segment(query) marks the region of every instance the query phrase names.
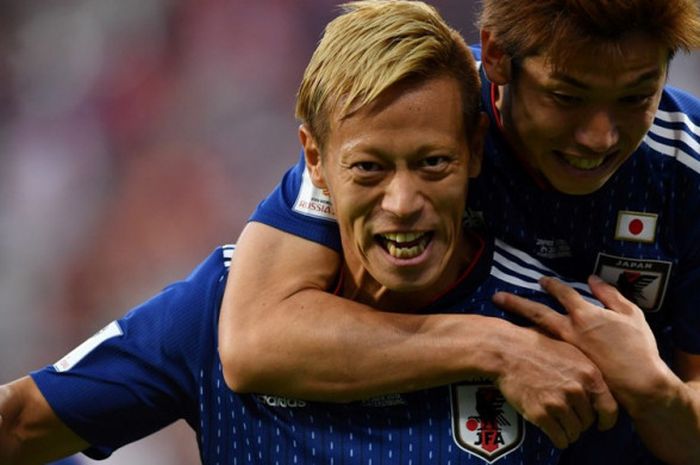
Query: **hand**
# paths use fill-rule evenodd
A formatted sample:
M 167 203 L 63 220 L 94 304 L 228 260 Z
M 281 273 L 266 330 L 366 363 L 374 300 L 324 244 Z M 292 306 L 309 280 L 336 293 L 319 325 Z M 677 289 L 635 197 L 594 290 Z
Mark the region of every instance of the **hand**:
M 529 319 L 546 332 L 577 347 L 598 366 L 617 399 L 629 410 L 643 407 L 634 401 L 642 399 L 646 393 L 652 392 L 669 370 L 660 358 L 654 336 L 646 321 L 642 310 L 624 297 L 614 288 L 595 276 L 590 276 L 589 285 L 595 297 L 608 308 L 601 308 L 585 300 L 572 288 L 552 278 L 541 278 L 540 285 L 563 305 L 568 314 L 561 314 L 545 305 L 527 300 L 509 293 L 497 293 L 493 300 L 501 307 Z
M 593 424 L 597 416 L 599 430 L 611 429 L 617 419 L 617 404 L 607 386 L 599 369 L 577 348 L 567 343 L 553 339 L 531 328 L 518 328 L 527 337 L 518 341 L 503 362 L 502 374 L 494 380 L 504 396 L 512 406 L 522 414 L 525 419 L 539 427 L 557 447 L 564 448 L 578 439 L 579 435 Z

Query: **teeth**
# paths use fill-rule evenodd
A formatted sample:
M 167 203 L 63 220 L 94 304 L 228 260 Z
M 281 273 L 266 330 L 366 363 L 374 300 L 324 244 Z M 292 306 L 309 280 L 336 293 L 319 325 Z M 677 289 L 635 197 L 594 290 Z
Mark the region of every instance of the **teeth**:
M 404 259 L 408 259 L 413 258 L 420 255 L 425 249 L 425 244 L 422 243 L 409 248 L 403 248 L 395 246 L 393 243 L 388 243 L 387 249 L 390 255 L 396 258 Z
M 423 253 L 429 242 L 429 237 L 427 233 L 409 232 L 403 232 L 399 233 L 386 233 L 381 235 L 386 241 L 386 249 L 391 256 L 402 259 L 408 259 L 416 257 Z M 406 244 L 417 241 L 419 242 L 409 247 L 405 246 L 402 247 L 401 244 Z
M 586 170 L 591 170 L 596 168 L 603 164 L 605 157 L 595 158 L 584 158 L 561 154 L 566 161 L 568 163 L 576 168 Z
M 386 239 L 398 243 L 403 243 L 410 242 L 414 241 L 426 233 L 410 232 L 400 232 L 398 233 L 386 233 L 381 235 Z

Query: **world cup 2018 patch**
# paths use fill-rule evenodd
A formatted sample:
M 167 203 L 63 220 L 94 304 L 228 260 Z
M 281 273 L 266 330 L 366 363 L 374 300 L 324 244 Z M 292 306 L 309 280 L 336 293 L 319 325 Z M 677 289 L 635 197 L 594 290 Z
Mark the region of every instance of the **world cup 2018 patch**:
M 595 274 L 605 281 L 615 286 L 625 297 L 633 302 L 646 312 L 654 312 L 659 310 L 663 302 L 671 271 L 672 263 L 668 261 L 634 258 L 630 258 L 599 253 L 594 270 Z
M 304 215 L 331 221 L 335 221 L 335 212 L 332 205 L 329 193 L 325 190 L 315 186 L 312 181 L 307 169 L 303 174 L 300 189 L 292 209 L 296 212 Z
M 483 382 L 469 382 L 451 385 L 451 393 L 453 432 L 454 440 L 460 448 L 471 454 L 478 456 L 487 462 L 492 463 L 518 448 L 522 444 L 525 435 L 523 418 L 507 402 L 499 390 L 487 380 Z

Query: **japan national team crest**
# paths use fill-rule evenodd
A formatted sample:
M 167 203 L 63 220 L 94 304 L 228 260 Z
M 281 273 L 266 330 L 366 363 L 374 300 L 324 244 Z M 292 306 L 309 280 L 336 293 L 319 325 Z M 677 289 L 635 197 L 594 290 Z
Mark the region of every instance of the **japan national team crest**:
M 469 453 L 478 456 L 487 462 L 492 463 L 503 457 L 519 447 L 524 439 L 524 420 L 507 402 L 499 390 L 488 380 L 456 384 L 451 386 L 452 418 L 454 439 L 458 446 Z
M 662 305 L 672 266 L 672 262 L 657 260 L 635 259 L 599 253 L 594 272 L 605 281 L 615 286 L 625 297 L 633 302 L 646 312 L 654 312 L 659 310 Z

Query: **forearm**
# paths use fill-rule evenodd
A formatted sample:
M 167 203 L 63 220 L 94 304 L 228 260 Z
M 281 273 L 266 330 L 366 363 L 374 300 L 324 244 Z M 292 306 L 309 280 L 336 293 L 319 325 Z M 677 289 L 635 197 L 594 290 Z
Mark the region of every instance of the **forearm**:
M 2 420 L 0 427 L 0 465 L 38 465 L 70 455 L 85 449 L 88 445 L 65 426 L 55 415 L 33 381 L 27 377 L 0 387 L 0 413 Z
M 220 314 L 219 331 L 219 350 L 226 382 L 234 391 L 275 394 L 312 400 L 347 401 L 385 393 L 401 392 L 448 383 L 463 378 L 468 371 L 481 376 L 490 370 L 482 365 L 497 363 L 495 356 L 479 357 L 466 347 L 497 345 L 498 337 L 485 341 L 486 329 L 512 326 L 504 321 L 473 316 L 399 314 L 384 312 L 322 292 L 332 286 L 340 261 L 338 255 L 329 249 L 258 223 L 250 223 L 241 235 L 232 263 Z
M 473 315 L 411 315 L 382 312 L 316 290 L 306 290 L 298 293 L 268 311 L 260 324 L 238 332 L 237 343 L 229 351 L 236 355 L 223 362 L 234 367 L 233 375 L 227 380 L 236 392 L 261 392 L 311 400 L 348 401 L 383 394 L 408 391 L 450 383 L 472 375 L 493 377 L 502 347 L 493 347 L 494 354 L 487 353 L 497 340 L 496 333 L 506 333 L 511 325 L 501 320 Z
M 545 331 L 581 349 L 599 368 L 616 399 L 634 421 L 636 430 L 651 452 L 670 465 L 700 464 L 700 393 L 698 389 L 700 377 L 700 356 L 677 352 L 675 374 L 660 357 L 655 337 L 641 309 L 628 300 L 613 287 L 592 276 L 588 282 L 594 296 L 600 300 L 602 307 L 586 301 L 572 288 L 554 279 L 541 279 L 540 283 L 544 289 L 559 300 L 566 309 L 566 314 L 561 314 L 546 306 L 509 294 L 497 294 L 494 299 L 503 307 L 535 322 Z
M 647 396 L 637 396 L 634 401 L 625 400 L 620 402 L 628 409 L 639 435 L 653 454 L 669 465 L 692 465 L 700 463 L 700 383 L 696 382 L 685 383 L 669 372 L 667 379 L 659 382 L 655 393 Z
M 17 454 L 17 441 L 12 432 L 12 423 L 17 415 L 17 404 L 11 403 L 12 395 L 11 387 L 6 384 L 0 387 L 0 464 L 4 465 L 12 463 Z

